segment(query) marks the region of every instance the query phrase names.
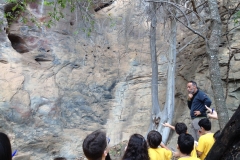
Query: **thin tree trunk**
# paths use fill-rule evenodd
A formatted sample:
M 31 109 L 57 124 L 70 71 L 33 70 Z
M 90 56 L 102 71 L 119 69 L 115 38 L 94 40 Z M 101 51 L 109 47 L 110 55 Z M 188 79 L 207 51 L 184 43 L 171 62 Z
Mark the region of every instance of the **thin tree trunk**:
M 172 124 L 173 117 L 174 113 L 175 99 L 175 75 L 176 57 L 176 45 L 177 27 L 176 20 L 173 18 L 171 18 L 171 30 L 170 43 L 170 47 L 168 61 L 168 70 L 167 85 L 166 102 L 164 108 L 164 112 L 162 112 L 167 114 L 164 114 L 166 118 L 166 121 L 170 124 Z M 169 127 L 165 127 L 163 128 L 162 137 L 163 135 L 162 140 L 165 144 L 166 143 L 168 139 L 170 131 L 170 129 Z
M 214 99 L 217 111 L 219 115 L 219 118 L 220 130 L 222 130 L 228 121 L 229 119 L 228 113 L 225 101 L 223 88 L 221 78 L 219 66 L 218 57 L 219 47 L 221 36 L 221 32 L 222 26 L 220 17 L 218 9 L 217 1 L 215 0 L 208 0 L 208 4 L 209 6 L 212 19 L 212 30 L 209 41 L 206 38 L 206 51 L 208 55 L 209 67 L 210 78 L 214 96 Z
M 157 7 L 157 3 L 151 2 L 150 5 L 150 9 L 151 13 L 150 14 L 151 18 L 150 33 L 150 48 L 152 71 L 151 91 L 152 97 L 152 113 L 153 117 L 152 126 L 150 129 L 157 129 L 159 125 L 160 117 L 160 107 L 158 99 L 158 64 L 156 52 L 156 34 L 157 20 L 156 13 Z

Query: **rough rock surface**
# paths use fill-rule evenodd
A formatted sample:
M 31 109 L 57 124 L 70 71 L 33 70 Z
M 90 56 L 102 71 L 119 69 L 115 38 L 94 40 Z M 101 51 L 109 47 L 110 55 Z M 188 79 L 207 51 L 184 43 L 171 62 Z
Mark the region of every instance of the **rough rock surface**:
M 94 14 L 96 22 L 96 32 L 92 32 L 89 38 L 83 31 L 75 36 L 75 31 L 81 30 L 84 25 L 78 17 L 78 13 L 71 13 L 68 9 L 64 10 L 67 16 L 50 29 L 45 27 L 38 28 L 33 24 L 23 24 L 20 19 L 9 27 L 8 35 L 5 31 L 7 27 L 7 22 L 1 25 L 0 40 L 0 86 L 1 90 L 0 97 L 0 129 L 9 135 L 14 149 L 18 149 L 17 159 L 35 160 L 42 159 L 51 159 L 56 156 L 64 156 L 71 160 L 83 156 L 81 147 L 84 137 L 89 133 L 97 129 L 105 129 L 111 140 L 111 146 L 128 139 L 130 135 L 137 132 L 143 135 L 147 133 L 151 115 L 151 63 L 149 51 L 148 25 L 142 13 L 146 6 L 135 1 L 121 1 L 113 4 Z M 190 117 L 186 102 L 186 85 L 188 80 L 195 80 L 199 86 L 203 90 L 213 99 L 213 95 L 209 78 L 208 65 L 204 43 L 196 43 L 188 46 L 184 51 L 178 53 L 176 73 L 176 106 L 174 122 L 184 122 L 189 125 Z M 227 102 L 230 117 L 238 106 L 240 98 L 239 86 L 240 56 L 239 51 L 231 61 Z M 163 39 L 158 39 L 159 53 L 159 92 L 160 106 L 164 105 L 166 89 L 167 59 L 165 52 L 166 48 L 162 47 Z M 35 5 L 31 4 L 28 9 L 32 14 L 37 15 L 39 22 L 45 22 L 48 9 L 40 4 Z M 225 84 L 228 59 L 228 50 L 222 45 L 219 57 L 223 82 Z M 190 40 L 196 36 L 182 27 L 182 33 L 178 37 L 179 47 L 183 46 Z M 231 47 L 239 48 L 239 30 L 236 30 L 231 38 Z M 175 148 L 176 144 L 176 134 L 173 132 L 169 145 Z M 218 129 L 217 121 L 213 121 L 214 125 L 213 132 Z M 1 9 L 0 14 L 2 20 L 3 14 Z

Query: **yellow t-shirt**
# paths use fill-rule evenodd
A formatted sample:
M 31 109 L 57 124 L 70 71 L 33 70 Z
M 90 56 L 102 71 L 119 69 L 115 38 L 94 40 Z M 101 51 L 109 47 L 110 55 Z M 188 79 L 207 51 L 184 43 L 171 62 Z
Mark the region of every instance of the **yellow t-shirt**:
M 195 145 L 194 143 L 194 147 L 191 153 L 191 157 L 193 157 L 197 158 L 197 154 Z
M 149 148 L 148 151 L 148 155 L 149 153 L 150 160 L 170 160 L 172 157 L 172 153 L 171 151 L 164 148 L 159 148 L 153 149 L 155 148 Z
M 206 156 L 210 150 L 213 145 L 215 141 L 213 135 L 213 133 L 207 133 L 207 134 L 200 136 L 198 143 L 198 146 L 196 148 L 197 151 L 202 152 L 202 155 L 200 157 L 201 160 L 204 160 Z
M 195 157 L 183 157 L 181 158 L 177 159 L 179 160 L 201 160 L 199 158 Z

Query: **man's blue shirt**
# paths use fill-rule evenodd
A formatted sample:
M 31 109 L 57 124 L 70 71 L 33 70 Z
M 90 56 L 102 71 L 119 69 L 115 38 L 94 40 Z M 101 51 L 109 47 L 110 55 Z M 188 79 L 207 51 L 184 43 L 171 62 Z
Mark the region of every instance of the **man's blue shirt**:
M 208 116 L 206 114 L 206 110 L 205 105 L 209 107 L 210 107 L 212 102 L 211 101 L 209 97 L 202 91 L 198 89 L 196 93 L 195 93 L 190 101 L 188 101 L 188 106 L 191 111 L 190 110 L 190 115 L 192 119 L 198 117 L 204 117 Z M 194 111 L 200 111 L 201 113 L 201 115 L 197 116 L 194 115 Z

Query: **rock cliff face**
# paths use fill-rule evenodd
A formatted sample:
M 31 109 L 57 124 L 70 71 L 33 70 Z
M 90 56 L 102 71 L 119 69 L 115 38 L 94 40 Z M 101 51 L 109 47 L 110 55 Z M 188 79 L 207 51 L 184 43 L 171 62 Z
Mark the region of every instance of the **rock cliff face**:
M 64 156 L 71 160 L 82 156 L 82 142 L 87 134 L 97 129 L 105 129 L 113 145 L 128 139 L 130 135 L 136 132 L 145 135 L 148 129 L 151 115 L 151 63 L 149 51 L 149 41 L 148 37 L 149 31 L 148 24 L 142 13 L 146 6 L 138 1 L 125 1 L 123 2 L 115 2 L 108 7 L 94 13 L 95 24 L 95 32 L 91 33 L 90 37 L 86 37 L 86 32 L 81 31 L 84 27 L 80 13 L 70 11 L 65 9 L 66 16 L 51 28 L 39 27 L 29 22 L 25 24 L 21 22 L 21 17 L 7 28 L 7 20 L 1 25 L 0 40 L 0 68 L 1 72 L 0 79 L 0 112 L 1 130 L 9 135 L 14 148 L 19 150 L 17 159 L 51 159 L 56 156 Z M 189 124 L 189 111 L 186 104 L 186 85 L 188 80 L 195 80 L 199 86 L 203 90 L 213 99 L 204 43 L 197 42 L 178 54 L 176 74 L 176 107 L 174 122 L 182 121 Z M 238 106 L 240 97 L 239 86 L 239 65 L 240 50 L 231 61 L 229 77 L 229 86 L 227 100 L 226 99 L 230 117 Z M 159 52 L 159 96 L 161 108 L 165 102 L 167 64 L 166 47 L 160 47 L 167 43 L 158 38 Z M 48 20 L 47 13 L 50 9 L 38 3 L 29 4 L 28 11 L 36 16 L 39 24 Z M 225 84 L 228 60 L 228 51 L 223 42 L 219 57 L 223 83 Z M 182 33 L 178 35 L 179 47 L 183 46 L 196 35 L 181 27 Z M 231 47 L 239 48 L 239 33 L 237 29 L 231 36 Z M 170 145 L 175 145 L 174 139 L 176 137 L 174 132 Z M 214 130 L 219 129 L 216 120 Z M 0 10 L 1 20 L 5 14 Z M 4 8 L 5 4 L 0 6 Z

